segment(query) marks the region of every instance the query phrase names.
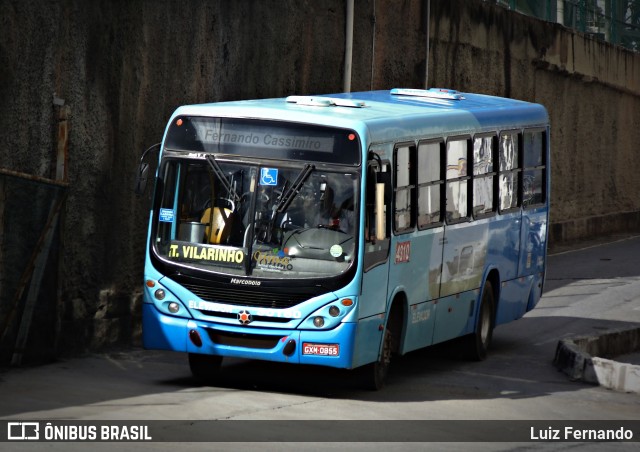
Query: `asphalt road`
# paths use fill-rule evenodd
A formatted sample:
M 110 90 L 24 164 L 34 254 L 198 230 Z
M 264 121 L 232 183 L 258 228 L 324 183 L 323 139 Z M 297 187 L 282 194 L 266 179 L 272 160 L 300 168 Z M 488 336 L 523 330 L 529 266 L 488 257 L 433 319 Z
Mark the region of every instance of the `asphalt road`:
M 496 328 L 490 356 L 485 362 L 466 362 L 452 342 L 409 354 L 393 360 L 387 387 L 379 392 L 359 390 L 348 371 L 238 360 L 225 360 L 220 381 L 214 386 L 200 386 L 191 378 L 185 355 L 134 349 L 67 360 L 40 367 L 5 370 L 0 376 L 0 421 L 59 420 L 120 422 L 126 420 L 142 423 L 163 419 L 163 434 L 178 441 L 189 431 L 209 440 L 221 423 L 192 423 L 196 420 L 277 421 L 266 426 L 249 422 L 229 422 L 230 430 L 247 428 L 246 441 L 219 443 L 180 443 L 180 450 L 342 450 L 346 449 L 403 450 L 564 450 L 578 447 L 582 450 L 635 450 L 638 443 L 566 442 L 512 442 L 509 431 L 522 424 L 506 422 L 482 424 L 412 424 L 407 421 L 497 420 L 520 421 L 538 426 L 534 421 L 573 423 L 582 420 L 640 421 L 640 394 L 625 394 L 570 380 L 551 365 L 557 343 L 562 338 L 640 324 L 640 237 L 626 237 L 610 243 L 593 244 L 580 250 L 566 250 L 550 256 L 544 295 L 537 308 L 518 321 Z M 94 443 L 89 446 L 95 450 L 132 449 L 175 450 L 175 443 Z M 74 446 L 86 450 L 88 443 L 11 443 L 11 450 L 68 450 Z M 265 436 L 256 434 L 255 428 L 274 428 L 269 443 L 257 443 Z M 435 439 L 462 441 L 441 443 L 422 442 L 431 427 Z M 354 438 L 372 442 L 343 442 L 350 428 Z M 483 434 L 494 429 L 495 442 L 485 443 Z M 380 421 L 364 423 L 342 422 L 287 422 L 303 420 L 324 421 Z M 398 436 L 417 437 L 407 444 L 397 440 Z M 327 429 L 324 442 L 320 429 Z

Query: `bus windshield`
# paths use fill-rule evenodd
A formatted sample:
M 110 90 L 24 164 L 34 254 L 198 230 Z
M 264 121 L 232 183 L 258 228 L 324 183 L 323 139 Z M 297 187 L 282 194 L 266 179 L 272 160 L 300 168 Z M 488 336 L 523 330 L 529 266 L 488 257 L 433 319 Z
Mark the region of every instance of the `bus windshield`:
M 354 171 L 320 169 L 308 162 L 271 162 L 267 165 L 217 157 L 210 153 L 204 158 L 183 158 L 177 153 L 168 152 L 160 168 L 157 196 L 161 198 L 155 226 L 154 251 L 159 257 L 173 265 L 233 275 L 269 278 L 313 278 L 341 275 L 354 263 L 359 175 Z

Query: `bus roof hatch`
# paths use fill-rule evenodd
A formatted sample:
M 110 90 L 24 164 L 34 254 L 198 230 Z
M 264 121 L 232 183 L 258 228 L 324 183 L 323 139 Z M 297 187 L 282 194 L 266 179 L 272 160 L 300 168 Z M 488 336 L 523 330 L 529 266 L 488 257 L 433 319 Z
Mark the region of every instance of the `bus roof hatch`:
M 395 95 L 435 98 L 453 100 L 462 100 L 466 98 L 456 90 L 440 88 L 431 88 L 427 90 L 423 89 L 395 88 L 390 91 L 390 94 Z
M 359 100 L 324 97 L 302 96 L 288 96 L 285 101 L 289 103 L 294 103 L 298 105 L 312 106 L 325 107 L 336 106 L 356 108 L 361 108 L 366 106 L 365 102 Z

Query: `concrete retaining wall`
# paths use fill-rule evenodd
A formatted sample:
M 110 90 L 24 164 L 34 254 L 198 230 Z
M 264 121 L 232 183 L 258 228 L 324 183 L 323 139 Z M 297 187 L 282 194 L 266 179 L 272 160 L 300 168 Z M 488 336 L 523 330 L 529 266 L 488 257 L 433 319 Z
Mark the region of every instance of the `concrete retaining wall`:
M 239 99 L 342 91 L 346 3 L 340 0 L 185 1 L 101 0 L 89 2 L 78 0 L 0 1 L 0 167 L 49 178 L 54 172 L 57 110 L 52 104 L 54 93 L 69 107 L 69 191 L 64 228 L 64 238 L 60 351 L 74 352 L 132 336 L 131 312 L 139 301 L 149 199 L 140 201 L 132 195 L 134 170 L 141 151 L 161 139 L 167 117 L 180 104 Z M 640 139 L 640 56 L 482 1 L 431 1 L 431 44 L 429 85 L 507 96 L 546 104 L 552 121 L 552 240 L 567 240 L 624 229 L 638 230 L 640 178 L 636 177 L 637 144 Z M 424 86 L 426 13 L 424 0 L 356 0 L 352 91 Z M 108 323 L 109 335 L 102 334 Z

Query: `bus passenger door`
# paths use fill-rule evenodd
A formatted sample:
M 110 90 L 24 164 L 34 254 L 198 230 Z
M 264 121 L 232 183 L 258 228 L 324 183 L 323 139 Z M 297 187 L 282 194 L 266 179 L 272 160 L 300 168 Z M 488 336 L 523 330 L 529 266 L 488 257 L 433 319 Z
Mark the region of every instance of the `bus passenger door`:
M 354 367 L 377 360 L 383 332 L 382 326 L 385 321 L 386 298 L 388 282 L 390 237 L 388 219 L 390 192 L 390 181 L 387 162 L 383 163 L 379 159 L 370 161 L 367 170 L 367 183 L 365 196 L 364 217 L 364 260 L 361 290 L 359 301 L 359 317 L 354 356 Z
M 395 153 L 394 201 L 392 214 L 395 236 L 392 243 L 389 276 L 389 297 L 398 289 L 406 299 L 407 309 L 404 329 L 398 351 L 403 354 L 432 344 L 441 274 L 443 239 L 444 231 L 442 209 L 443 172 L 441 165 L 444 148 L 444 141 L 440 139 L 419 141 L 417 148 L 411 143 L 401 143 L 396 146 Z
M 472 332 L 474 327 L 473 322 L 482 277 L 487 253 L 487 238 L 488 226 L 487 221 L 471 221 L 471 211 L 468 198 L 471 183 L 467 166 L 471 149 L 471 140 L 465 137 L 448 139 L 446 146 L 445 203 L 445 217 L 447 225 L 445 230 L 442 260 L 442 270 L 439 300 L 436 309 L 436 326 L 434 332 L 434 343 L 442 342 Z

